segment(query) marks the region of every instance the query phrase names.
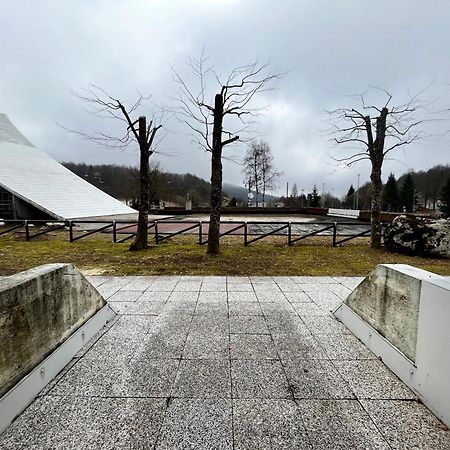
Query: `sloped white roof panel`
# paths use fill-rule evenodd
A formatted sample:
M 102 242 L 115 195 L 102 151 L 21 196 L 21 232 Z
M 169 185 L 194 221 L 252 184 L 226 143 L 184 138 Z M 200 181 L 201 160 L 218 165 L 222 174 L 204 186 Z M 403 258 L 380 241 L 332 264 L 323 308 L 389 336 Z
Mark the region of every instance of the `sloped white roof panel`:
M 76 175 L 46 154 L 35 147 L 16 129 L 5 114 L 0 114 L 0 186 L 42 210 L 57 218 L 65 219 L 86 218 L 90 217 L 136 213 L 136 211 L 92 185 Z

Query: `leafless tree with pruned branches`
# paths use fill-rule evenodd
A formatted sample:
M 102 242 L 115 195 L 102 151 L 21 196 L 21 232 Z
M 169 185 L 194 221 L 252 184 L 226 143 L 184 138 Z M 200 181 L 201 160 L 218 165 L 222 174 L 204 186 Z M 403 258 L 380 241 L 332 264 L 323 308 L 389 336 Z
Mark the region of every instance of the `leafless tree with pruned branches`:
M 102 88 L 94 85 L 80 93 L 72 91 L 72 94 L 92 107 L 90 112 L 96 117 L 109 118 L 123 122 L 124 133 L 119 136 L 111 135 L 101 132 L 88 133 L 80 131 L 65 129 L 93 142 L 108 147 L 125 148 L 134 143 L 138 143 L 140 154 L 140 190 L 138 224 L 137 231 L 134 241 L 130 246 L 130 250 L 141 250 L 148 247 L 148 223 L 150 179 L 149 158 L 154 153 L 159 141 L 155 139 L 157 133 L 162 127 L 162 112 L 154 113 L 151 120 L 147 121 L 147 116 L 140 116 L 136 119 L 132 118 L 143 102 L 149 98 L 139 95 L 138 99 L 131 107 L 127 108 L 122 101 L 110 95 Z
M 271 89 L 270 84 L 282 75 L 278 73 L 270 72 L 268 64 L 261 64 L 257 62 L 232 69 L 228 76 L 223 77 L 216 73 L 214 69 L 208 65 L 208 60 L 203 51 L 199 59 L 190 58 L 188 63 L 196 83 L 196 87 L 191 87 L 188 82 L 173 68 L 174 78 L 180 88 L 179 94 L 177 98 L 177 110 L 178 118 L 185 123 L 194 137 L 194 141 L 203 149 L 211 153 L 211 210 L 208 237 L 208 246 L 207 253 L 215 255 L 219 253 L 220 221 L 222 193 L 222 152 L 225 147 L 238 142 L 248 142 L 255 116 L 259 114 L 263 108 L 250 107 L 256 95 Z M 208 90 L 213 82 L 212 92 Z M 227 128 L 223 128 L 226 119 Z
M 342 108 L 328 111 L 331 121 L 332 142 L 337 145 L 347 147 L 347 156 L 332 157 L 338 164 L 345 165 L 349 167 L 362 160 L 369 160 L 371 164 L 371 172 L 370 177 L 372 184 L 371 215 L 371 248 L 381 248 L 381 240 L 382 172 L 383 161 L 391 157 L 391 153 L 398 148 L 406 146 L 423 137 L 420 133 L 419 125 L 425 121 L 417 118 L 418 111 L 426 106 L 425 102 L 420 100 L 419 96 L 423 91 L 416 95 L 410 97 L 408 101 L 398 106 L 391 106 L 392 95 L 388 91 L 374 87 L 386 96 L 386 101 L 380 106 L 366 103 L 367 91 L 358 97 L 359 108 Z

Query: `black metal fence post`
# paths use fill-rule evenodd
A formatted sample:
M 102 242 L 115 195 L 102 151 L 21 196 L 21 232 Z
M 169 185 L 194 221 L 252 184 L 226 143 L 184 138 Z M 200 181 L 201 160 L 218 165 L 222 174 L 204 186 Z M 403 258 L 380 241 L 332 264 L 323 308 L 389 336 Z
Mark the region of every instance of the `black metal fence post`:
M 114 221 L 112 222 L 113 228 L 113 243 L 116 243 L 117 241 L 117 226 L 116 221 Z
M 199 241 L 198 240 L 199 245 L 202 245 L 203 226 L 203 225 L 202 221 L 199 221 L 199 233 L 198 237 Z
M 154 222 L 155 233 L 154 234 L 155 239 L 155 243 L 158 244 L 159 237 L 158 236 L 158 222 L 156 219 Z
M 244 245 L 247 246 L 248 244 L 248 228 L 247 221 L 245 221 L 244 224 Z
M 25 220 L 24 223 L 25 229 L 26 241 L 29 241 L 30 240 L 29 225 L 28 220 Z
M 291 240 L 292 226 L 291 222 L 289 222 L 288 229 L 288 246 L 291 246 Z
M 333 247 L 336 247 L 337 233 L 337 222 L 334 222 L 333 231 Z
M 69 240 L 71 244 L 73 241 L 73 224 L 71 219 L 69 222 Z

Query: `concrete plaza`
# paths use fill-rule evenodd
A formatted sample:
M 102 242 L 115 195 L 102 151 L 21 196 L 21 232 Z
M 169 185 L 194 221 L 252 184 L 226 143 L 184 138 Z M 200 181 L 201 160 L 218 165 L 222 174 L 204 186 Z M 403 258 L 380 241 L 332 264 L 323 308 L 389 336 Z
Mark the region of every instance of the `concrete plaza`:
M 7 430 L 0 438 L 0 448 L 6 449 L 288 449 L 450 449 L 450 432 L 417 400 L 416 396 L 340 323 L 330 313 L 362 279 L 346 277 L 89 277 L 117 313 L 117 318 L 88 344 Z

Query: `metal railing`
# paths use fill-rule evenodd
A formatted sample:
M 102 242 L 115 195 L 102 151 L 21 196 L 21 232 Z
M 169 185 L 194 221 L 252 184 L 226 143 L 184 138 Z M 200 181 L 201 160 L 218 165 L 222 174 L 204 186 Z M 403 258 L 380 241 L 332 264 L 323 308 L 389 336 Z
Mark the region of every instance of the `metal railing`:
M 288 246 L 292 246 L 296 243 L 307 238 L 316 236 L 331 237 L 333 247 L 337 246 L 354 239 L 367 236 L 370 232 L 370 224 L 351 222 L 299 222 L 295 221 L 287 222 L 265 221 L 221 221 L 221 227 L 230 227 L 220 233 L 219 237 L 234 235 L 243 237 L 243 242 L 246 246 L 270 236 L 286 236 Z M 98 233 L 112 234 L 112 243 L 123 243 L 136 236 L 137 221 L 75 220 L 53 221 L 39 220 L 1 220 L 6 229 L 0 229 L 0 237 L 18 231 L 23 227 L 26 241 L 60 230 L 68 230 L 69 242 L 74 242 Z M 198 245 L 205 245 L 209 241 L 203 237 L 208 232 L 203 229 L 209 225 L 209 221 L 170 220 L 150 221 L 147 228 L 157 245 L 176 236 L 187 233 L 198 235 Z M 101 225 L 92 229 L 80 229 L 80 225 Z M 360 230 L 355 233 L 349 233 L 348 230 L 356 227 Z M 368 229 L 361 230 L 361 226 Z M 342 232 L 343 227 L 347 232 Z M 36 232 L 32 231 L 36 226 Z

